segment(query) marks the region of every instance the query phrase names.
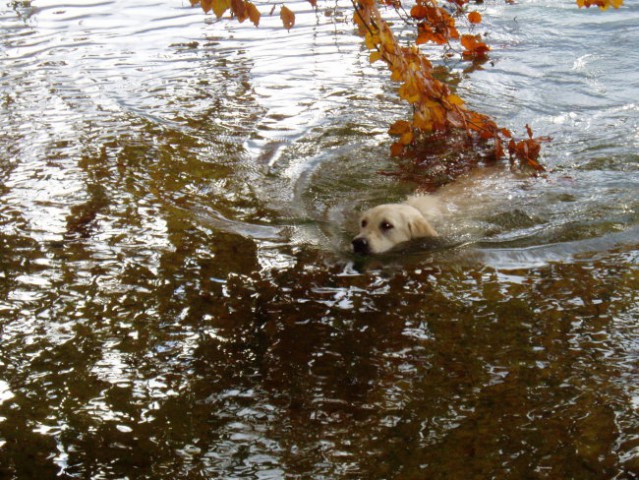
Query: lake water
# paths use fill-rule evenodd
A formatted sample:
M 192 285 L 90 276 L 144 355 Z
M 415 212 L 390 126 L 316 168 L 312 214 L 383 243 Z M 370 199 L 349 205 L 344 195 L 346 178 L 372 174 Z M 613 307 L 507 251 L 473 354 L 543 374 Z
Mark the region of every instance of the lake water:
M 0 10 L 0 475 L 9 479 L 247 479 L 630 479 L 639 477 L 639 16 L 639 7 L 629 0 L 620 11 L 579 10 L 571 1 L 531 0 L 515 5 L 490 2 L 480 5 L 492 59 L 471 73 L 453 62 L 462 98 L 520 135 L 528 122 L 537 134 L 553 137 L 542 156 L 549 173 L 539 178 L 520 178 L 504 170 L 475 180 L 465 191 L 469 207 L 452 213 L 443 233 L 453 241 L 439 248 L 409 248 L 375 259 L 362 259 L 349 253 L 358 211 L 376 203 L 400 199 L 415 187 L 378 172 L 390 169 L 388 125 L 408 114 L 381 64 L 371 65 L 350 21 L 350 3 L 338 1 L 314 11 L 306 1 L 288 4 L 298 17 L 290 33 L 281 28 L 278 12 L 263 17 L 259 28 L 216 19 L 183 1 L 4 1 Z

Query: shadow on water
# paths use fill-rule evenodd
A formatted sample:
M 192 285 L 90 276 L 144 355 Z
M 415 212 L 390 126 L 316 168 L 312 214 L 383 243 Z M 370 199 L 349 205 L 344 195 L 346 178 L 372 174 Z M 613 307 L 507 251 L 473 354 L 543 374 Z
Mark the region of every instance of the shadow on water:
M 382 257 L 359 258 L 348 251 L 358 212 L 375 203 L 402 200 L 412 189 L 378 173 L 393 166 L 387 159 L 387 123 L 405 114 L 384 74 L 369 65 L 352 36 L 347 4 L 337 3 L 328 16 L 297 3 L 297 25 L 289 34 L 267 16 L 258 30 L 216 21 L 187 6 L 121 2 L 51 2 L 11 2 L 0 7 L 0 36 L 6 68 L 0 75 L 0 472 L 1 478 L 313 478 L 402 479 L 635 478 L 639 473 L 639 301 L 638 133 L 636 63 L 636 6 L 602 15 L 544 2 L 515 6 L 486 3 L 483 17 L 494 34 L 494 62 L 460 81 L 461 92 L 503 123 L 532 124 L 536 133 L 556 138 L 547 150 L 548 175 L 540 179 L 520 178 L 504 172 L 441 189 L 450 201 L 440 244 L 416 242 Z M 585 47 L 584 30 L 598 35 Z

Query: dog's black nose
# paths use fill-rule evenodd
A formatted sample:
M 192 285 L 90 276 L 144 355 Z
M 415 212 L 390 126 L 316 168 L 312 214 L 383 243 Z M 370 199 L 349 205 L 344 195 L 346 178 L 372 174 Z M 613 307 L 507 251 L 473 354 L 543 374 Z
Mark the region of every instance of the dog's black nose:
M 364 238 L 360 237 L 355 237 L 352 242 L 354 253 L 367 254 L 370 252 L 369 247 L 368 241 Z

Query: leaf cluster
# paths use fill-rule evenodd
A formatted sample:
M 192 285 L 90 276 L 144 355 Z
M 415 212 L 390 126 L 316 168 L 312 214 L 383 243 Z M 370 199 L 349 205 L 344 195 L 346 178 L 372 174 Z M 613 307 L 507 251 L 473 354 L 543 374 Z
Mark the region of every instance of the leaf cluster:
M 469 0 L 442 0 L 442 5 L 436 0 L 418 0 L 407 13 L 400 0 L 350 0 L 354 8 L 353 20 L 369 51 L 370 62 L 384 62 L 389 69 L 391 81 L 399 83 L 398 95 L 412 106 L 412 118 L 399 120 L 390 125 L 389 134 L 396 138 L 390 149 L 393 156 L 408 157 L 433 136 L 449 135 L 457 137 L 462 131 L 469 142 L 493 146 L 489 149 L 491 159 L 502 159 L 508 153 L 511 162 L 536 171 L 545 170 L 539 161 L 541 145 L 548 138 L 535 138 L 530 127 L 526 125 L 527 137 L 516 140 L 510 130 L 499 126 L 491 118 L 468 107 L 462 98 L 455 94 L 447 83 L 437 78 L 432 64 L 427 55 L 420 49 L 420 45 L 430 44 L 454 51 L 456 45 L 463 61 L 478 63 L 486 60 L 490 50 L 480 34 L 473 33 L 473 27 L 482 22 L 482 14 L 469 8 Z M 241 23 L 248 18 L 255 26 L 259 25 L 261 14 L 254 4 L 247 0 L 190 0 L 193 5 L 200 4 L 206 13 L 212 11 L 219 19 L 227 12 Z M 414 41 L 402 45 L 379 9 L 391 8 L 416 29 Z M 619 8 L 623 0 L 576 0 L 578 7 Z M 284 27 L 290 30 L 295 25 L 295 14 L 284 5 L 280 5 L 280 17 Z M 458 28 L 458 21 L 464 22 L 467 33 L 461 34 Z M 314 8 L 317 0 L 308 0 Z M 274 13 L 276 6 L 272 6 L 270 14 Z
M 236 19 L 241 23 L 248 19 L 257 27 L 261 18 L 261 13 L 253 3 L 247 0 L 190 0 L 192 6 L 199 4 L 205 13 L 213 12 L 218 19 L 223 17 L 225 13 L 229 12 L 232 18 Z M 284 27 L 290 30 L 294 24 L 295 20 L 294 14 L 287 7 L 282 6 L 280 10 L 280 14 Z
M 588 8 L 592 6 L 596 6 L 603 10 L 607 10 L 611 6 L 616 9 L 621 7 L 623 0 L 577 0 L 577 4 L 580 8 L 584 7 Z
M 430 42 L 436 45 L 448 45 L 453 41 L 459 41 L 462 48 L 462 57 L 470 61 L 477 61 L 485 58 L 490 49 L 482 40 L 480 35 L 467 34 L 461 35 L 458 30 L 454 16 L 432 0 L 419 0 L 410 11 L 410 17 L 416 21 L 417 31 L 415 45 L 402 46 L 381 14 L 376 0 L 353 0 L 355 8 L 354 20 L 370 52 L 370 62 L 384 61 L 390 70 L 392 80 L 399 83 L 398 96 L 413 106 L 412 120 L 397 120 L 388 131 L 397 138 L 391 147 L 391 153 L 396 156 L 407 155 L 419 140 L 430 134 L 450 133 L 455 130 L 465 131 L 469 138 L 493 142 L 493 158 L 503 158 L 506 152 L 504 145 L 508 145 L 511 159 L 517 159 L 521 165 L 536 170 L 544 170 L 538 160 L 540 149 L 534 147 L 538 143 L 531 133 L 521 146 L 508 129 L 500 127 L 489 117 L 469 108 L 459 96 L 452 92 L 450 86 L 436 78 L 432 63 L 417 45 Z M 472 25 L 481 22 L 481 13 L 471 12 L 464 16 Z M 455 0 L 457 17 L 464 15 L 464 0 Z

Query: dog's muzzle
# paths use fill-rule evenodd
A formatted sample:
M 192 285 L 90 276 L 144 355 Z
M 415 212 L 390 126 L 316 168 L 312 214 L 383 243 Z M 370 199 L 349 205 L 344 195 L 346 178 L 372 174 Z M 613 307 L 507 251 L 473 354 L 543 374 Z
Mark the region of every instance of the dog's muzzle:
M 356 253 L 365 254 L 369 254 L 370 252 L 370 247 L 368 242 L 365 238 L 361 237 L 357 237 L 352 240 L 353 251 Z

